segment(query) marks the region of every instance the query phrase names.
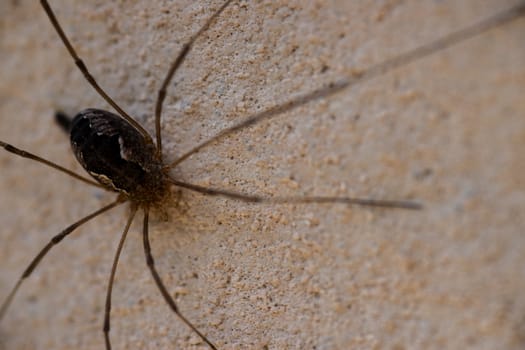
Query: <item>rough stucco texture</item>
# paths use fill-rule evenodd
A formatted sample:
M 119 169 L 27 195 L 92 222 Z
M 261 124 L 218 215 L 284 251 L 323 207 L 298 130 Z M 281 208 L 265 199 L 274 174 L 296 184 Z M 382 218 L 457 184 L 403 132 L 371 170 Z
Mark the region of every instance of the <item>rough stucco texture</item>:
M 421 211 L 383 210 L 333 205 L 252 205 L 183 192 L 186 211 L 168 208 L 169 219 L 153 218 L 150 229 L 158 269 L 183 312 L 221 349 L 523 349 L 525 345 L 525 156 L 525 72 L 524 19 L 520 19 L 390 73 L 302 107 L 237 134 L 187 160 L 173 174 L 192 183 L 267 195 L 330 195 L 421 200 L 426 207 Z M 225 127 L 256 112 L 370 66 L 518 3 L 510 0 L 426 1 L 236 1 L 198 42 L 169 88 L 162 126 L 166 157 L 171 159 Z M 176 52 L 221 2 L 217 1 L 77 1 L 51 1 L 67 33 L 101 85 L 132 115 L 152 131 L 155 93 Z M 0 326 L 0 349 L 103 349 L 103 306 L 112 257 L 128 211 L 121 207 L 83 226 L 52 251 L 23 286 Z M 108 108 L 78 72 L 36 1 L 0 1 L 0 138 L 80 172 L 64 134 L 52 122 L 53 111 L 60 109 L 72 114 L 86 107 Z M 35 163 L 0 152 L 0 299 L 6 295 L 29 261 L 53 235 L 82 216 L 111 201 L 112 195 L 92 188 Z M 141 222 L 136 219 L 126 243 L 115 283 L 111 338 L 115 349 L 206 349 L 203 343 L 166 307 L 145 265 L 140 236 Z

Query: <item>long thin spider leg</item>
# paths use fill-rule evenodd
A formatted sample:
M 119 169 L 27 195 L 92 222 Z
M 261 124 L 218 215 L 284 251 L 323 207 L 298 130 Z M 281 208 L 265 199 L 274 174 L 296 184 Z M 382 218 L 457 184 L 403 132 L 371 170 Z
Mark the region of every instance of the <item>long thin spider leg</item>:
M 35 257 L 27 267 L 3 303 L 0 309 L 0 320 L 2 320 L 17 291 L 24 280 L 31 275 L 31 274 L 45 256 L 50 250 L 50 249 L 56 245 L 77 228 L 90 220 L 103 213 L 124 202 L 124 200 L 119 197 L 117 200 L 86 216 L 68 227 L 58 234 L 53 237 L 50 241 Z
M 57 164 L 35 155 L 31 153 L 21 149 L 15 147 L 7 143 L 0 141 L 0 147 L 3 147 L 7 151 L 14 154 L 24 158 L 30 159 L 41 163 L 60 171 L 72 177 L 90 185 L 97 187 L 102 188 L 102 185 L 94 181 L 84 177 L 76 173 Z
M 115 254 L 110 276 L 107 291 L 106 297 L 103 330 L 105 339 L 106 349 L 111 350 L 111 344 L 109 336 L 110 328 L 111 299 L 114 280 L 117 267 L 121 252 L 128 233 L 129 229 L 137 211 L 139 207 L 133 205 L 127 222 L 118 245 L 117 250 Z
M 255 114 L 240 122 L 220 132 L 214 136 L 191 149 L 165 167 L 168 169 L 173 168 L 203 148 L 225 137 L 242 130 L 261 121 L 266 120 L 303 105 L 335 94 L 355 84 L 381 76 L 401 67 L 426 57 L 481 34 L 525 15 L 525 4 L 521 3 L 462 29 L 454 32 L 411 50 L 386 60 L 348 78 L 333 82 L 316 90 L 298 96 L 291 100 Z
M 297 97 L 292 100 L 276 106 L 271 107 L 264 111 L 255 114 L 236 124 L 221 131 L 214 136 L 191 149 L 180 157 L 165 167 L 167 169 L 173 168 L 203 148 L 225 137 L 242 130 L 263 120 L 272 118 L 285 112 L 318 99 L 329 96 L 348 87 L 351 83 L 345 80 L 343 81 L 331 83 L 327 86 Z
M 156 269 L 153 257 L 151 253 L 148 230 L 148 226 L 149 208 L 145 206 L 144 211 L 143 238 L 144 252 L 146 257 L 146 261 L 149 268 L 157 286 L 166 301 L 174 313 L 189 327 L 213 350 L 217 350 L 216 346 L 187 319 L 182 315 L 177 306 L 174 300 L 169 293 L 163 283 Z
M 236 200 L 253 203 L 285 204 L 296 203 L 340 203 L 352 205 L 367 206 L 390 208 L 408 209 L 417 210 L 422 209 L 422 204 L 413 201 L 405 200 L 383 200 L 364 198 L 340 197 L 314 196 L 301 196 L 279 197 L 267 197 L 240 193 L 232 191 L 210 188 L 183 182 L 170 178 L 170 182 L 177 186 L 191 190 L 200 193 L 213 196 L 221 196 Z
M 199 31 L 190 38 L 188 42 L 184 44 L 175 60 L 172 64 L 158 92 L 155 110 L 155 124 L 157 147 L 157 151 L 160 158 L 162 159 L 161 123 L 162 106 L 167 92 L 167 88 L 175 73 L 180 66 L 184 61 L 188 53 L 192 48 L 195 41 L 205 31 L 206 31 L 213 22 L 233 0 L 227 0 L 206 22 L 199 30 Z
M 125 119 L 145 137 L 149 142 L 153 142 L 148 132 L 137 122 L 122 109 L 99 85 L 91 74 L 83 61 L 78 55 L 64 32 L 47 0 L 41 0 L 41 4 L 49 18 L 53 26 L 73 59 L 75 63 L 86 79 L 102 98 L 103 98 Z

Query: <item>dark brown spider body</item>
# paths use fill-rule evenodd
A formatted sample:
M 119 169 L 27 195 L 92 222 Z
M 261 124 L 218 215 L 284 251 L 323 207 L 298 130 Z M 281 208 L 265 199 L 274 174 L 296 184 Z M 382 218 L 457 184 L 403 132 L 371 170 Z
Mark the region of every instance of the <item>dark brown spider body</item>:
M 136 129 L 124 119 L 107 111 L 96 109 L 87 109 L 78 113 L 72 121 L 69 128 L 71 145 L 77 159 L 87 172 L 108 190 L 119 192 L 135 202 L 142 203 L 159 202 L 168 192 L 167 178 L 163 170 L 163 165 L 155 146 L 152 141 L 147 139 Z

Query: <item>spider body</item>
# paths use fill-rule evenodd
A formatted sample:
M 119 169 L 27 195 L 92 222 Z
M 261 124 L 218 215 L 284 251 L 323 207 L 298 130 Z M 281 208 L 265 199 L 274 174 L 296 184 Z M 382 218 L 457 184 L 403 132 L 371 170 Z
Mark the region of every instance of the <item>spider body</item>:
M 148 203 L 159 202 L 167 195 L 169 187 L 166 174 L 163 170 L 163 165 L 155 146 L 151 140 L 146 138 L 124 119 L 110 112 L 98 109 L 85 109 L 77 114 L 71 122 L 69 130 L 72 149 L 78 161 L 90 175 L 108 190 L 120 193 L 136 203 Z

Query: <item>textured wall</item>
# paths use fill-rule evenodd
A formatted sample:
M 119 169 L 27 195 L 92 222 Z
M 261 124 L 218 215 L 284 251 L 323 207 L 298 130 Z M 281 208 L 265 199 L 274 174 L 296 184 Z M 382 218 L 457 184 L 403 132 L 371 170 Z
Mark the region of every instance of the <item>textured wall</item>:
M 188 160 L 174 174 L 194 183 L 263 194 L 315 194 L 369 196 L 376 198 L 418 198 L 426 207 L 420 212 L 355 208 L 342 205 L 251 205 L 185 193 L 188 210 L 183 214 L 171 208 L 169 221 L 153 220 L 150 230 L 158 268 L 185 315 L 222 349 L 522 349 L 525 345 L 525 180 L 525 100 L 523 96 L 525 81 L 525 20 L 521 19 L 386 75 L 298 109 L 236 135 Z M 166 102 L 163 125 L 166 156 L 173 157 L 243 117 L 399 54 L 519 2 L 495 0 L 357 2 L 336 0 L 328 1 L 243 1 L 230 7 L 196 45 L 173 82 Z M 56 1 L 51 1 L 64 28 L 102 86 L 131 114 L 151 130 L 155 93 L 176 51 L 221 1 Z M 52 122 L 53 111 L 59 108 L 71 113 L 86 107 L 107 107 L 77 71 L 36 0 L 5 0 L 0 3 L 0 138 L 79 171 L 66 138 Z M 0 327 L 0 349 L 101 349 L 103 304 L 110 265 L 127 210 L 118 209 L 84 226 L 49 254 L 21 290 Z M 110 201 L 113 197 L 34 163 L 0 152 L 0 298 L 4 297 L 31 257 L 56 233 L 75 220 Z M 206 348 L 167 308 L 145 267 L 138 219 L 132 228 L 121 260 L 114 292 L 112 341 L 117 349 L 143 349 Z

